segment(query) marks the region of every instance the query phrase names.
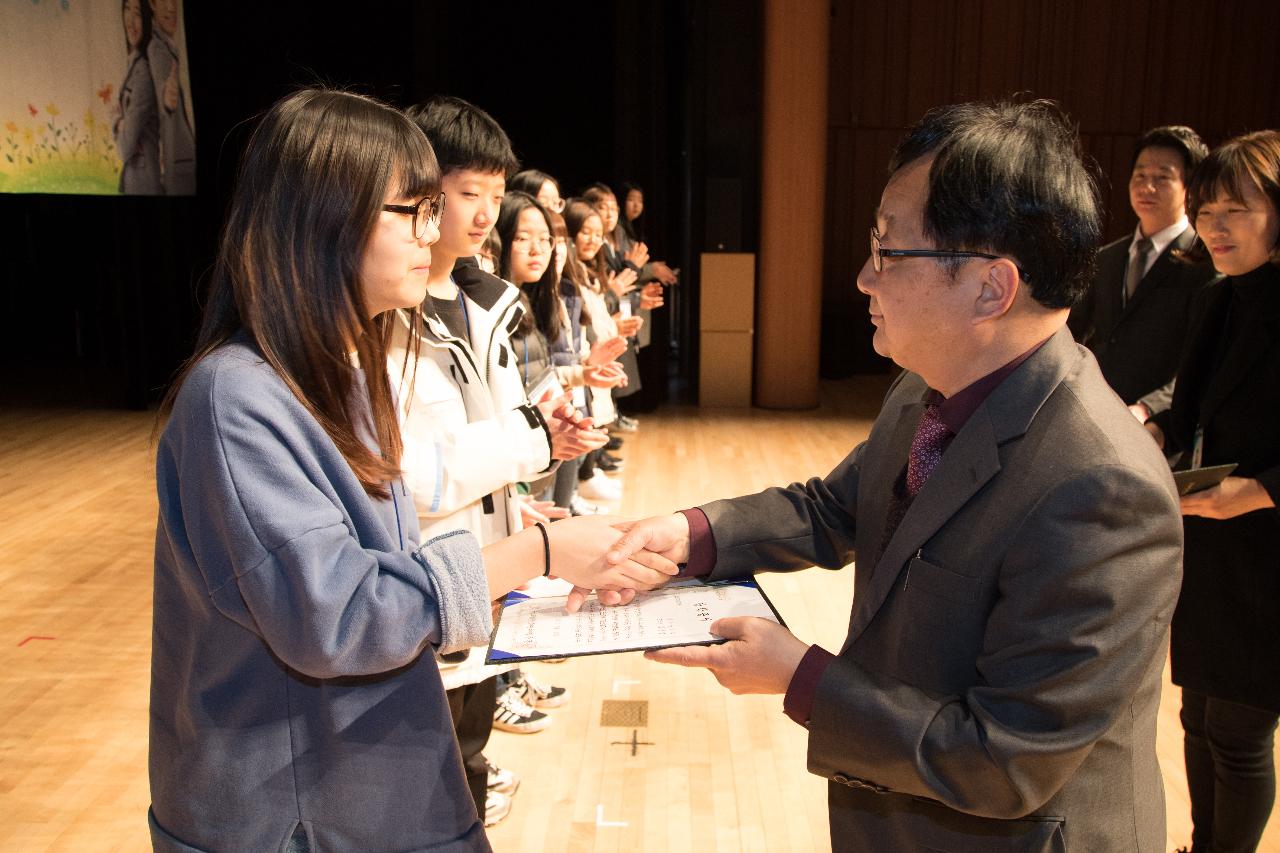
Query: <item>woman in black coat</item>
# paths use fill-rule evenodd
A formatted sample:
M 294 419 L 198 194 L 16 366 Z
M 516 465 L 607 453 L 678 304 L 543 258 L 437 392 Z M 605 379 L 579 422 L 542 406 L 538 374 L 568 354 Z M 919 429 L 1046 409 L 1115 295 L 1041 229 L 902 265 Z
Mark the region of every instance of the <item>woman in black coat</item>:
M 1189 191 L 1189 213 L 1216 269 L 1228 277 L 1207 291 L 1203 311 L 1177 378 L 1173 404 L 1154 430 L 1194 468 L 1235 462 L 1237 469 L 1217 487 L 1183 497 L 1185 541 L 1184 582 L 1174 618 L 1171 644 L 1173 681 L 1183 688 L 1184 749 L 1194 828 L 1191 851 L 1254 851 L 1267 823 L 1275 795 L 1273 742 L 1280 702 L 1280 542 L 1280 344 L 1280 132 L 1265 131 L 1234 138 L 1214 151 L 1195 173 Z

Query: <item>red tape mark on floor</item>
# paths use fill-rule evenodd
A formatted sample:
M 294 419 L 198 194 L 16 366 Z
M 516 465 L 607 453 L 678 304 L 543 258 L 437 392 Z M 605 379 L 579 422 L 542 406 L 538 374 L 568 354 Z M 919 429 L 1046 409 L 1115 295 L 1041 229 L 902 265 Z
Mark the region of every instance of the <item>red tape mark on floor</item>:
M 36 636 L 29 636 L 16 645 L 20 647 L 33 640 L 47 640 L 52 641 L 57 639 L 55 637 L 43 636 Z

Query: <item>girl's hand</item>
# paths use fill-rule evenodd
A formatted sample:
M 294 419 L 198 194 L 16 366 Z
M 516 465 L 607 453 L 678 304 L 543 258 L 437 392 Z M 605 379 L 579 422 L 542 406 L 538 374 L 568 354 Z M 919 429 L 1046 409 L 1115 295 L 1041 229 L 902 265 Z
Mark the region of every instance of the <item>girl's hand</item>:
M 642 242 L 638 242 L 633 244 L 624 257 L 637 267 L 642 267 L 648 262 L 649 256 L 647 245 Z
M 596 342 L 591 348 L 590 353 L 585 361 L 586 365 L 598 366 L 612 361 L 626 350 L 627 344 L 625 338 L 620 335 L 610 339 Z
M 1275 508 L 1275 503 L 1259 481 L 1251 478 L 1227 477 L 1218 486 L 1181 497 L 1182 514 L 1222 520 L 1236 517 L 1260 509 Z
M 616 314 L 614 318 L 620 336 L 627 338 L 632 337 L 636 335 L 643 324 L 643 317 L 638 316 L 624 317 L 620 314 Z

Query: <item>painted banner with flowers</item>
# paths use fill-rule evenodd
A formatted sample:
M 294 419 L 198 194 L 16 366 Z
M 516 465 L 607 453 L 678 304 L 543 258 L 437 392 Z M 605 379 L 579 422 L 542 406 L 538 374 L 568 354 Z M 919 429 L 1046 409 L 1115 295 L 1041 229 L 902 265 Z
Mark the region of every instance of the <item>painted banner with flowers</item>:
M 189 195 L 195 192 L 195 137 L 181 0 L 0 0 L 0 192 L 94 194 Z

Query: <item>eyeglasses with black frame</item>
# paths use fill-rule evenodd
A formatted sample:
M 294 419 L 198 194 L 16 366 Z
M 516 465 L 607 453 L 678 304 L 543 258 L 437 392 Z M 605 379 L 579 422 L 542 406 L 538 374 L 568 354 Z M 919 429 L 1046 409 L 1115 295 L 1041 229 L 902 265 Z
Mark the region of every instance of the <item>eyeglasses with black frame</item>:
M 951 250 L 895 249 L 883 248 L 877 227 L 871 226 L 870 235 L 871 258 L 874 271 L 878 274 L 883 271 L 883 257 L 920 257 L 937 258 L 960 257 L 973 257 L 993 260 L 998 259 L 1007 259 L 1002 256 L 979 252 Z M 1021 266 L 1015 265 L 1023 281 L 1029 281 L 1029 278 Z
M 433 197 L 424 197 L 413 205 L 384 204 L 382 209 L 388 212 L 410 215 L 413 238 L 420 240 L 425 236 L 429 225 L 439 226 L 445 207 L 445 194 L 443 190 Z M 424 204 L 430 204 L 426 211 L 422 209 Z

